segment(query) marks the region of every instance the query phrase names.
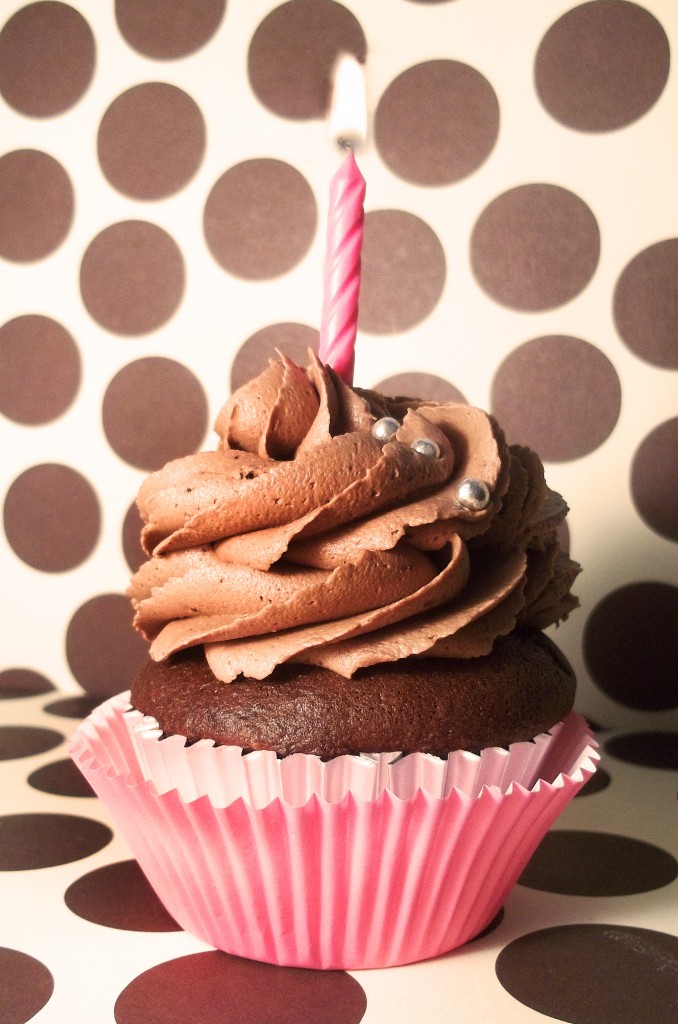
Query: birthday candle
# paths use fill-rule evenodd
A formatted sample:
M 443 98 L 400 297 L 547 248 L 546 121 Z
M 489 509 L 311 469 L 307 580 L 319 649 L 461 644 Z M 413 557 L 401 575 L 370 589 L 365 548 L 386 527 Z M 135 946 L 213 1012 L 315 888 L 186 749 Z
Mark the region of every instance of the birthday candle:
M 320 332 L 319 355 L 321 361 L 327 363 L 348 383 L 352 383 L 360 285 L 360 265 L 364 223 L 365 182 L 358 168 L 353 151 L 356 141 L 365 136 L 361 126 L 366 116 L 362 72 L 355 58 L 346 56 L 338 62 L 330 121 L 330 130 L 336 142 L 346 149 L 346 154 L 338 170 L 331 180 L 324 279 L 323 307 Z

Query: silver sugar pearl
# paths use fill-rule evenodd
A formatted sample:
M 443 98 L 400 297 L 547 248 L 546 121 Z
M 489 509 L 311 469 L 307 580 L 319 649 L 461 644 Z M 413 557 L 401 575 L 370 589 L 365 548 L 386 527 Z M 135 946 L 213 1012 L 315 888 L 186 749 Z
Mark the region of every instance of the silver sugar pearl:
M 376 440 L 383 444 L 393 440 L 397 431 L 401 425 L 394 417 L 383 417 L 376 421 L 372 426 L 371 430 L 372 434 Z
M 479 511 L 485 509 L 488 505 L 490 501 L 490 493 L 488 487 L 483 481 L 473 478 L 466 478 L 460 484 L 458 490 L 458 499 L 460 504 L 465 508 L 474 511 Z
M 411 448 L 420 454 L 432 458 L 436 458 L 440 457 L 440 448 L 435 442 L 427 438 L 421 438 L 414 440 L 411 444 Z

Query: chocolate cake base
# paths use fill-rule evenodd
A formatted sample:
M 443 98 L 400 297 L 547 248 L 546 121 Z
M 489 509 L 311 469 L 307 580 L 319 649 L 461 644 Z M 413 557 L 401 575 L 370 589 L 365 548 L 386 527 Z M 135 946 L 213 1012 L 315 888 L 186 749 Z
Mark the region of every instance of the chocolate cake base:
M 130 702 L 142 713 L 155 717 L 166 734 L 181 734 L 191 742 L 204 738 L 250 750 L 271 749 L 283 757 L 293 753 L 314 754 L 326 759 L 343 754 L 385 751 L 426 752 L 442 756 L 455 749 L 475 750 L 530 739 L 551 727 L 572 709 L 575 690 L 575 675 L 559 649 L 544 634 L 514 635 L 498 640 L 489 655 L 474 659 L 414 658 L 364 669 L 351 680 L 323 668 L 284 664 L 263 682 L 244 678 L 228 685 L 214 678 L 200 646 L 161 662 L 148 662 L 133 683 Z

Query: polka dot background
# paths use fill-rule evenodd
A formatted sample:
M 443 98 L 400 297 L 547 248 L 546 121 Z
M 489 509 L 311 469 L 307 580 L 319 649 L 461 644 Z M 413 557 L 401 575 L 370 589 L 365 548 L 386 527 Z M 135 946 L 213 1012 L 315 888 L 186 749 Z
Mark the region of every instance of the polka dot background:
M 583 1024 L 674 1021 L 678 990 L 678 671 L 678 208 L 675 203 L 678 9 L 672 0 L 527 0 L 516 6 L 465 0 L 250 0 L 118 0 L 114 3 L 0 0 L 0 440 L 2 483 L 3 630 L 0 651 L 0 1018 L 4 1024 L 96 1019 L 104 1024 L 221 1022 L 228 1005 L 240 1021 L 406 1022 L 449 1019 L 451 997 L 456 1021 L 558 1019 Z M 329 179 L 340 163 L 323 125 L 333 60 L 344 49 L 365 63 L 371 137 L 357 158 L 367 184 L 365 245 L 355 380 L 360 386 L 471 402 L 497 414 L 511 441 L 528 443 L 543 454 L 550 484 L 568 498 L 570 551 L 586 568 L 576 584 L 582 607 L 554 633 L 579 674 L 578 709 L 599 725 L 604 767 L 546 837 L 491 930 L 464 949 L 429 963 L 391 971 L 310 973 L 255 964 L 209 950 L 177 927 L 148 888 L 104 810 L 69 764 L 65 744 L 77 723 L 100 698 L 126 688 L 144 655 L 123 592 L 140 557 L 134 497 L 145 472 L 189 451 L 211 446 L 210 426 L 228 393 L 262 368 L 277 345 L 299 360 L 317 344 Z

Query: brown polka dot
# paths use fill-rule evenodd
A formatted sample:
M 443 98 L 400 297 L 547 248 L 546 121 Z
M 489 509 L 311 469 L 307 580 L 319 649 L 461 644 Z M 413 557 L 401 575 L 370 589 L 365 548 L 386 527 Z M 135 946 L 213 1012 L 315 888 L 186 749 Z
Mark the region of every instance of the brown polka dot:
M 641 1020 L 658 1024 L 671 1024 L 675 1021 L 676 973 L 678 966 L 678 940 L 676 936 L 646 929 L 612 924 L 575 924 L 531 932 L 513 941 L 500 952 L 496 962 L 496 973 L 501 984 L 514 998 L 549 1018 L 581 1024 L 638 1024 Z
M 210 192 L 204 210 L 204 234 L 211 253 L 221 267 L 236 276 L 252 280 L 272 278 L 285 273 L 298 263 L 308 250 L 316 230 L 317 212 L 315 200 L 308 182 L 295 168 L 284 162 L 272 159 L 254 159 L 235 165 L 221 176 Z
M 275 350 L 278 349 L 300 366 L 306 366 L 308 362 L 308 350 L 318 351 L 318 330 L 300 323 L 276 323 L 263 328 L 247 339 L 235 355 L 231 371 L 231 390 L 234 391 L 263 371 L 271 358 L 275 358 Z
M 41 674 L 30 669 L 16 667 L 18 668 L 10 668 L 0 672 L 0 700 L 36 696 L 50 692 L 55 689 L 54 685 Z
M 107 387 L 103 401 L 103 424 L 107 439 L 118 455 L 127 462 L 142 469 L 156 470 L 172 459 L 194 452 L 203 441 L 207 427 L 207 400 L 201 385 L 187 367 L 172 360 L 160 357 L 148 357 L 129 364 L 120 370 Z
M 585 658 L 595 683 L 608 695 L 625 706 L 652 711 L 678 707 L 678 682 L 675 669 L 676 651 L 678 647 L 678 588 L 667 583 L 643 581 L 629 584 L 610 593 L 595 606 L 586 623 L 583 641 Z
M 361 26 L 350 11 L 332 0 L 293 0 L 277 7 L 261 22 L 253 36 L 248 53 L 248 70 L 250 83 L 259 100 L 276 114 L 295 119 L 323 118 L 326 114 L 331 96 L 333 67 L 339 53 L 352 53 L 361 63 L 365 61 L 367 45 Z
M 147 559 L 140 542 L 140 536 L 143 523 L 135 502 L 130 505 L 125 517 L 122 530 L 122 543 L 124 555 L 131 572 L 135 573 Z
M 434 60 L 411 67 L 396 78 L 382 95 L 375 115 L 375 142 L 383 159 L 394 172 L 407 180 L 423 185 L 444 185 L 459 181 L 476 171 L 488 157 L 496 142 L 499 126 L 499 106 L 495 92 L 485 77 L 473 67 L 451 60 Z
M 41 766 L 28 777 L 28 782 L 30 786 L 39 791 L 55 795 L 80 798 L 91 797 L 95 795 L 90 785 L 71 759 L 68 758 Z
M 40 813 L 28 813 L 0 816 L 0 870 L 7 871 L 34 870 L 74 862 L 101 850 L 112 840 L 112 832 L 108 827 L 97 821 L 83 817 L 66 814 Z
M 366 214 L 362 258 L 362 271 L 359 314 L 359 329 L 378 334 L 405 331 L 426 318 L 436 305 L 442 293 L 446 275 L 446 264 L 441 242 L 429 225 L 413 214 L 398 210 L 379 210 Z
M 95 62 L 95 44 L 91 29 L 81 14 L 68 4 L 47 0 L 22 6 L 7 22 L 0 33 L 0 92 L 8 104 L 25 115 L 36 117 L 49 117 L 65 111 L 82 97 L 92 78 Z
M 576 794 L 577 798 L 594 794 L 607 789 L 611 782 L 610 775 L 603 769 L 597 768 L 596 772 L 592 775 L 582 788 Z
M 169 932 L 182 930 L 164 908 L 151 888 L 136 861 L 128 860 L 101 867 L 84 875 L 69 886 L 64 897 L 66 904 L 71 911 L 83 919 L 102 926 L 132 931 L 155 932 Z
M 397 397 L 422 398 L 442 403 L 457 402 L 466 403 L 466 399 L 456 387 L 445 379 L 432 374 L 414 371 L 391 376 L 374 385 L 374 389 L 390 397 Z
M 651 891 L 670 884 L 678 875 L 678 862 L 666 851 L 652 844 L 627 836 L 601 832 L 575 831 L 555 829 L 546 834 L 519 880 L 520 884 L 534 889 L 569 895 L 596 897 L 621 896 Z
M 74 469 L 60 464 L 45 464 L 30 468 L 14 480 L 7 493 L 4 509 L 4 523 L 7 539 L 17 556 L 34 568 L 47 572 L 62 572 L 74 568 L 90 556 L 98 540 L 100 527 L 100 512 L 98 500 L 89 482 Z
M 132 610 L 129 600 L 121 594 L 103 594 L 91 599 L 79 607 L 69 622 L 66 635 L 66 654 L 71 671 L 78 682 L 86 691 L 101 700 L 128 689 L 135 675 L 147 657 L 147 645 L 132 627 Z
M 107 330 L 124 335 L 145 334 L 163 325 L 175 312 L 183 296 L 185 277 L 183 258 L 175 241 L 161 227 L 139 220 L 116 223 L 103 230 L 88 246 L 80 266 L 80 287 L 84 303 L 92 317 Z
M 0 760 L 8 760 L 32 756 L 46 752 L 59 745 L 65 739 L 62 734 L 53 730 L 29 726 L 0 726 Z
M 158 965 L 136 977 L 121 993 L 115 1005 L 115 1017 L 118 1024 L 213 1024 L 224 1020 L 224 1006 L 233 1020 L 270 1021 L 284 1019 L 285 1024 L 308 1024 L 310 1007 L 313 1024 L 356 1024 L 363 1019 L 366 1008 L 366 997 L 362 987 L 356 979 L 341 971 L 310 971 L 299 968 L 284 968 L 247 960 L 216 951 L 208 951 L 181 957 Z M 183 998 L 190 991 L 190 1001 Z
M 658 425 L 641 443 L 634 455 L 631 472 L 631 492 L 636 508 L 647 524 L 661 535 L 673 541 L 678 541 L 678 417 Z
M 535 62 L 535 83 L 541 101 L 552 116 L 569 127 L 586 132 L 602 132 L 617 129 L 635 121 L 650 109 L 662 93 L 669 73 L 670 55 L 669 44 L 662 26 L 647 9 L 636 4 L 617 0 L 596 0 L 596 2 L 580 3 L 553 24 L 541 42 Z
M 161 60 L 169 60 L 183 57 L 201 48 L 216 32 L 223 18 L 226 7 L 226 0 L 173 0 L 170 5 L 164 0 L 115 0 L 115 13 L 120 31 L 130 45 L 143 54 Z
M 480 215 L 473 229 L 471 241 L 471 260 L 473 271 L 481 287 L 500 304 L 523 311 L 538 311 L 558 307 L 578 295 L 591 279 L 598 264 L 600 245 L 598 224 L 590 209 L 579 197 L 559 186 L 538 183 L 519 186 L 504 193 L 490 203 Z
M 611 737 L 605 743 L 606 752 L 623 761 L 636 765 L 672 771 L 678 771 L 678 732 L 658 732 L 627 733 Z
M 0 329 L 0 412 L 18 423 L 34 425 L 46 423 L 61 415 L 75 398 L 80 382 L 80 358 L 78 349 L 71 336 L 60 324 L 49 318 L 38 315 L 23 315 L 5 323 Z
M 592 719 L 589 715 L 585 716 L 588 725 L 591 730 L 596 734 L 602 732 L 609 731 L 609 727 L 603 725 L 599 722 Z
M 17 950 L 0 946 L 0 989 L 3 1001 L 3 1024 L 24 1024 L 35 1016 L 48 1002 L 54 990 L 54 980 L 52 974 L 44 964 L 35 958 Z
M 668 369 L 678 369 L 678 238 L 671 238 L 652 245 L 635 256 L 622 272 L 614 292 L 614 315 L 616 326 L 623 341 L 639 357 L 654 365 Z
M 162 198 L 177 192 L 191 179 L 202 159 L 205 146 L 205 125 L 202 114 L 193 99 L 180 89 L 166 83 L 152 82 L 133 87 L 114 100 L 103 116 L 98 133 L 98 157 L 105 175 L 118 190 L 134 198 L 145 200 Z
M 44 258 L 54 251 L 64 240 L 71 226 L 74 206 L 72 185 L 66 172 L 54 158 L 43 152 L 25 149 L 13 151 L 0 157 L 0 256 L 12 261 L 29 262 Z
M 561 461 L 579 458 L 593 451 L 605 441 L 615 427 L 621 407 L 621 386 L 616 371 L 608 359 L 598 348 L 583 340 L 564 336 L 551 336 L 531 340 L 517 347 L 498 367 L 492 385 L 491 407 L 510 441 L 533 447 L 544 460 Z
M 83 696 L 65 697 L 47 704 L 44 708 L 45 712 L 58 717 L 63 717 L 69 719 L 83 719 L 88 716 L 101 701 L 100 696 L 94 695 L 93 697 Z

